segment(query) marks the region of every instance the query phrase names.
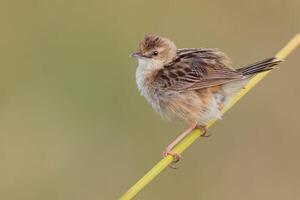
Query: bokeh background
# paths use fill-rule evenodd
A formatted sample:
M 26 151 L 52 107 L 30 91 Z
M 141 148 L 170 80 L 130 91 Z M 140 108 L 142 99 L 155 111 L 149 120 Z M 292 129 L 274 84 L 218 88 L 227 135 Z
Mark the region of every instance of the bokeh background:
M 233 60 L 234 66 L 238 67 L 273 55 L 296 33 L 300 31 L 300 0 L 241 1 L 237 0 L 223 1 L 160 1 L 50 0 L 1 0 L 0 5 L 0 194 L 0 199 L 11 200 L 76 200 L 117 199 L 137 180 L 159 160 L 161 152 L 174 137 L 186 128 L 185 124 L 163 121 L 137 92 L 135 81 L 136 60 L 129 58 L 130 53 L 137 50 L 138 41 L 146 34 L 153 33 L 169 37 L 176 41 L 178 47 L 216 47 L 226 52 Z M 219 121 L 210 131 L 213 137 L 199 140 L 185 153 L 178 170 L 166 170 L 138 195 L 137 199 L 149 200 L 158 199 L 207 199 L 211 200 L 300 199 L 300 149 L 299 118 L 300 86 L 299 82 L 300 66 L 300 50 L 298 49 L 282 64 L 280 69 L 273 72 Z

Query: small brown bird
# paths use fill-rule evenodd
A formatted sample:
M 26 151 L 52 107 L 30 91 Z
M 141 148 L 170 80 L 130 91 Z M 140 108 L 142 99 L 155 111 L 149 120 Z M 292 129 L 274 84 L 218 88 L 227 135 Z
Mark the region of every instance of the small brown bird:
M 281 61 L 273 57 L 261 61 L 238 69 L 234 69 L 230 67 L 230 59 L 222 52 L 217 49 L 205 48 L 188 48 L 178 49 L 172 40 L 167 38 L 155 35 L 148 35 L 139 43 L 139 51 L 131 55 L 138 59 L 138 66 L 136 72 L 136 82 L 142 96 L 144 96 L 154 109 L 164 118 L 171 119 L 175 118 L 180 119 L 188 123 L 191 126 L 168 145 L 162 156 L 171 155 L 175 157 L 177 162 L 181 156 L 172 152 L 173 147 L 191 132 L 194 128 L 201 128 L 206 136 L 206 125 L 210 120 L 221 118 L 221 112 L 223 108 L 227 106 L 233 96 L 242 89 L 252 76 L 258 73 L 270 70 Z

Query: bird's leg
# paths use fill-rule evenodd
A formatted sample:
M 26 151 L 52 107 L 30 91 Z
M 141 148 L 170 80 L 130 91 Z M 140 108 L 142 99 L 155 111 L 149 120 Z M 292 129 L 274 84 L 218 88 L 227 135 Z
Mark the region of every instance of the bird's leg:
M 162 154 L 163 157 L 170 155 L 174 157 L 174 159 L 173 163 L 177 163 L 180 160 L 181 156 L 182 155 L 172 152 L 172 149 L 181 141 L 188 135 L 196 128 L 197 128 L 197 124 L 195 121 L 190 127 L 178 136 L 175 140 L 170 143 Z M 169 166 L 172 168 L 177 168 L 172 165 Z

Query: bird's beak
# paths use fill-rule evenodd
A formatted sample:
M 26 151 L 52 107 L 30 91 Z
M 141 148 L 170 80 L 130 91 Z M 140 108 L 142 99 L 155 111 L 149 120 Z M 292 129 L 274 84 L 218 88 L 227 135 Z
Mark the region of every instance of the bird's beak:
M 144 56 L 140 53 L 142 52 L 135 52 L 131 54 L 131 57 L 139 58 Z

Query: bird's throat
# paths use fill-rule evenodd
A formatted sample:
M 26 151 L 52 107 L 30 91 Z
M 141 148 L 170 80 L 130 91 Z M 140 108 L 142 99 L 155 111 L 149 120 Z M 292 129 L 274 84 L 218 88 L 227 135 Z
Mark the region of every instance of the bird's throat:
M 143 96 L 145 95 L 145 91 L 149 82 L 153 81 L 154 76 L 159 69 L 163 68 L 163 65 L 154 61 L 155 60 L 149 59 L 138 59 L 138 66 L 136 72 L 136 80 L 138 88 Z

